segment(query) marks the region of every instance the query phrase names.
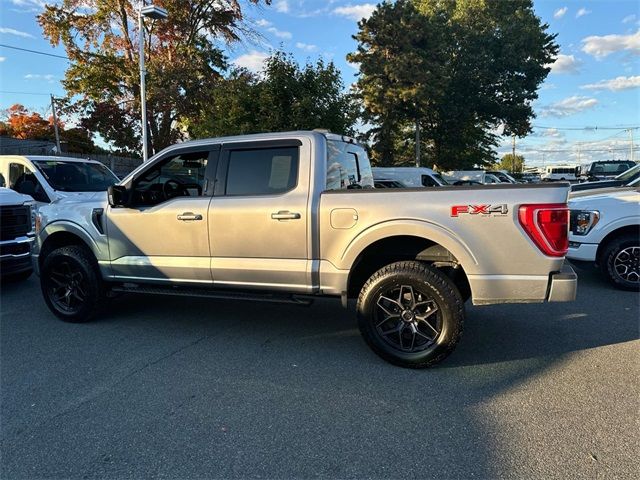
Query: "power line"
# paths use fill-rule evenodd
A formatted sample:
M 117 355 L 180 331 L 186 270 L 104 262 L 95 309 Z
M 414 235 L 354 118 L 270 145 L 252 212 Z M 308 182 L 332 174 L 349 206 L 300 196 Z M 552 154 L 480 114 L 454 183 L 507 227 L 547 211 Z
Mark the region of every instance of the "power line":
M 0 93 L 11 94 L 30 95 L 41 95 L 48 96 L 51 94 L 45 93 L 28 92 L 12 91 L 8 91 L 0 90 Z
M 4 44 L 0 44 L 0 47 L 23 51 L 36 54 L 42 55 L 59 58 L 67 60 L 71 60 L 68 57 L 60 55 L 44 52 L 28 49 Z

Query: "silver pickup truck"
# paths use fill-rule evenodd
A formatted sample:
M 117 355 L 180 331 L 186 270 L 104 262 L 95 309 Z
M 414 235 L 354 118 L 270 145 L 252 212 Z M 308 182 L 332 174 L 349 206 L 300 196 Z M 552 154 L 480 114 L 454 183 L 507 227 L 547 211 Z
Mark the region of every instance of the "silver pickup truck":
M 572 301 L 575 297 L 577 277 L 563 261 L 568 245 L 567 184 L 397 189 L 375 189 L 366 150 L 350 138 L 316 131 L 249 135 L 187 142 L 165 149 L 108 190 L 83 199 L 66 198 L 41 209 L 37 221 L 37 243 L 33 253 L 46 303 L 54 314 L 65 321 L 84 322 L 94 315 L 104 299 L 116 291 L 303 303 L 319 296 L 339 297 L 345 307 L 349 298 L 357 299 L 358 323 L 365 340 L 378 355 L 395 364 L 416 368 L 431 366 L 449 355 L 463 332 L 464 302 L 470 297 L 475 305 L 516 302 Z

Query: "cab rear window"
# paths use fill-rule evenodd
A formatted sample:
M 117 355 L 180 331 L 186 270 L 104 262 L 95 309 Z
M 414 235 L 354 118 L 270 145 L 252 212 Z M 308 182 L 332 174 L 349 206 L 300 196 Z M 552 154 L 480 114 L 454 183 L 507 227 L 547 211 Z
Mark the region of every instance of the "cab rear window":
M 351 189 L 374 188 L 374 183 L 370 163 L 366 151 L 361 146 L 354 144 L 341 141 L 331 140 L 327 140 L 327 175 L 326 190 Z

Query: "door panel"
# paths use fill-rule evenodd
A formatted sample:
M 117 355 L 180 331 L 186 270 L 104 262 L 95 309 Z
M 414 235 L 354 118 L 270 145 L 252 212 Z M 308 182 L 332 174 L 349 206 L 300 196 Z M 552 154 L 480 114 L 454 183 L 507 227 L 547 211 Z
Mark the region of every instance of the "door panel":
M 224 196 L 214 196 L 209 209 L 209 233 L 211 241 L 212 263 L 212 274 L 215 284 L 274 290 L 280 289 L 299 292 L 309 292 L 311 287 L 308 245 L 308 236 L 309 221 L 307 209 L 309 176 L 309 162 L 299 160 L 310 158 L 309 146 L 281 147 L 257 146 L 234 151 L 233 146 L 225 146 L 221 154 L 222 171 L 226 173 Z
M 111 262 L 113 274 L 118 277 L 133 277 L 158 280 L 211 282 L 209 241 L 207 228 L 210 197 L 178 197 L 158 205 L 139 209 L 127 208 L 109 208 L 107 215 L 107 226 Z M 181 220 L 177 217 L 185 214 L 190 218 L 200 216 L 200 220 Z
M 107 225 L 112 273 L 116 278 L 153 280 L 161 282 L 188 282 L 211 283 L 208 213 L 217 161 L 218 150 L 213 148 L 207 149 L 190 147 L 167 153 L 166 157 L 156 160 L 149 167 L 138 173 L 128 186 L 130 208 L 110 207 L 107 211 Z

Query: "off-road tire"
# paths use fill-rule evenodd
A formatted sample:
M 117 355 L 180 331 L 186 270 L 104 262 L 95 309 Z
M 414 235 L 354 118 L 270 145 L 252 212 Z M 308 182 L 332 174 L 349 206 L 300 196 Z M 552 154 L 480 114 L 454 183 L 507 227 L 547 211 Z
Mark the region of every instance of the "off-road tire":
M 403 261 L 390 264 L 377 271 L 370 277 L 361 290 L 357 303 L 358 326 L 365 341 L 375 353 L 390 363 L 407 368 L 424 368 L 432 366 L 442 361 L 453 351 L 462 334 L 464 318 L 464 302 L 458 290 L 452 281 L 437 269 L 417 261 Z M 441 329 L 432 344 L 419 351 L 404 351 L 394 346 L 384 337 L 377 324 L 379 319 L 379 302 L 386 292 L 394 291 L 400 288 L 400 299 L 402 295 L 402 288 L 408 286 L 412 289 L 411 297 L 416 292 L 420 293 L 422 299 L 428 299 L 425 303 L 434 301 L 437 308 L 438 321 Z M 398 338 L 401 347 L 402 338 Z M 413 332 L 414 340 L 418 337 Z M 403 330 L 398 335 L 402 337 Z M 399 321 L 397 326 L 403 325 Z
M 89 321 L 99 312 L 105 298 L 106 290 L 105 285 L 101 277 L 95 257 L 86 247 L 79 245 L 72 245 L 58 248 L 50 252 L 43 261 L 40 276 L 41 289 L 45 301 L 50 310 L 59 318 L 65 322 L 80 323 Z M 54 278 L 65 265 L 69 266 L 70 271 L 76 272 L 75 278 L 77 286 L 83 294 L 83 301 L 74 300 L 77 305 L 73 308 L 66 310 L 60 306 L 60 302 L 55 300 L 54 287 L 58 293 L 61 287 Z
M 613 285 L 619 289 L 635 291 L 640 290 L 640 282 L 629 281 L 619 275 L 616 269 L 616 259 L 623 250 L 633 248 L 640 249 L 640 237 L 636 234 L 625 234 L 614 238 L 608 242 L 605 246 L 599 261 L 599 265 L 602 272 Z M 635 262 L 636 273 L 638 271 L 637 262 L 637 256 Z

